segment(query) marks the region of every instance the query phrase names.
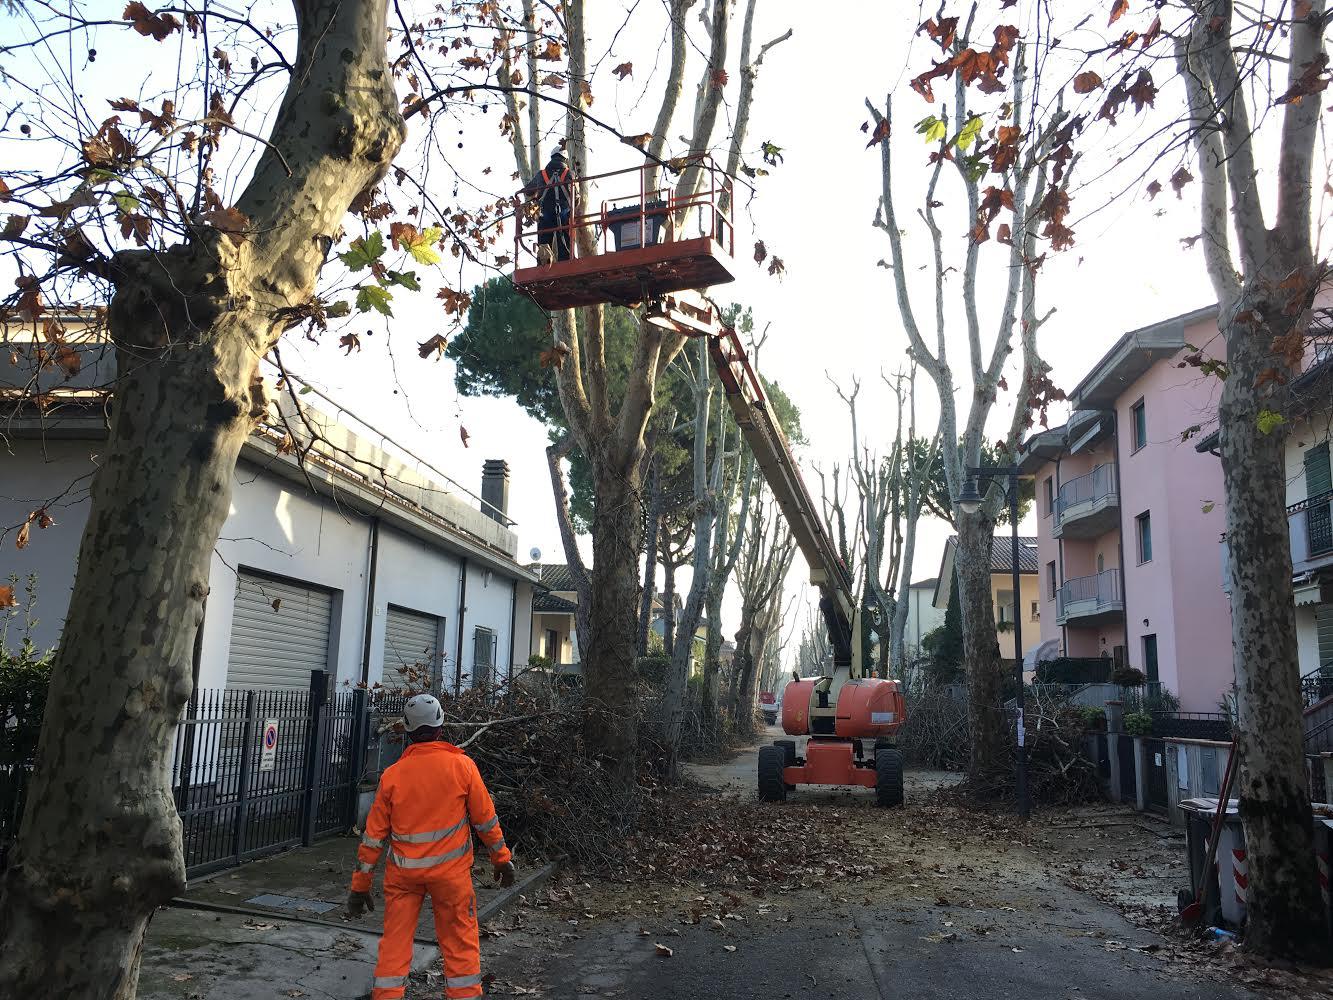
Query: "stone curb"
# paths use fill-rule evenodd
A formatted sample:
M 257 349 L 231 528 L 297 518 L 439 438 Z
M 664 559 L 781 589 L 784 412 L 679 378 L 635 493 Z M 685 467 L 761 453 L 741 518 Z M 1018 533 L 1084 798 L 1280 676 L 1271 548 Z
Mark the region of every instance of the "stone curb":
M 278 914 L 272 910 L 191 899 L 187 897 L 174 897 L 166 904 L 173 907 L 261 918 L 267 921 L 278 921 L 300 923 L 378 936 L 378 932 L 349 921 L 331 920 L 316 916 Z M 478 923 L 488 922 L 512 904 L 522 895 L 539 889 L 558 869 L 559 865 L 553 862 L 543 866 L 483 906 L 478 913 Z M 434 936 L 417 936 L 413 939 L 419 944 L 436 945 Z
M 558 863 L 552 862 L 545 865 L 500 894 L 482 907 L 477 914 L 479 923 L 487 922 L 499 914 L 521 896 L 540 888 L 559 868 Z

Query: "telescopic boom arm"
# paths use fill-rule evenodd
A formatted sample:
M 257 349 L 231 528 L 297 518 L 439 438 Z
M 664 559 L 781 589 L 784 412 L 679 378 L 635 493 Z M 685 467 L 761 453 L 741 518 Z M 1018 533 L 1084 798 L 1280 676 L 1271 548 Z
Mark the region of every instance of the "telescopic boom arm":
M 773 416 L 765 392 L 733 327 L 725 326 L 709 337 L 710 354 L 739 427 L 751 449 L 809 567 L 811 582 L 821 589 L 820 605 L 832 646 L 835 666 L 849 667 L 854 678 L 860 675 L 859 658 L 853 656 L 854 625 L 858 619 L 858 603 L 850 574 L 839 555 L 804 482 L 783 431 Z

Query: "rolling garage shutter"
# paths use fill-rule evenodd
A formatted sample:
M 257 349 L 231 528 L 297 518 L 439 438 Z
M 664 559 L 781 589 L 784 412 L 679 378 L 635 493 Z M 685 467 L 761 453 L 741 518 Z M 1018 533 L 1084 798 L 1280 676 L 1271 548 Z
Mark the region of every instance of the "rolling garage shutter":
M 399 669 L 411 670 L 419 666 L 428 669 L 433 691 L 437 690 L 440 679 L 441 660 L 438 647 L 441 621 L 440 617 L 419 613 L 391 605 L 387 608 L 384 651 L 382 661 L 382 684 L 393 685 L 404 679 Z
M 227 678 L 227 687 L 247 689 L 305 689 L 309 687 L 311 670 L 328 669 L 329 638 L 332 614 L 332 592 L 293 581 L 282 580 L 241 571 L 238 575 L 237 591 L 232 623 Z

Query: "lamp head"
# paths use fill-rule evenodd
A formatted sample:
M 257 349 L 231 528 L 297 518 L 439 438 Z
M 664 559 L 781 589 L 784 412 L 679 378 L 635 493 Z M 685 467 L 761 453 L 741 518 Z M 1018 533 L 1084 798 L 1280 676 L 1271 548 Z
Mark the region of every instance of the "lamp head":
M 975 477 L 969 477 L 955 502 L 958 508 L 965 514 L 974 514 L 980 510 L 982 503 L 982 498 L 976 487 Z

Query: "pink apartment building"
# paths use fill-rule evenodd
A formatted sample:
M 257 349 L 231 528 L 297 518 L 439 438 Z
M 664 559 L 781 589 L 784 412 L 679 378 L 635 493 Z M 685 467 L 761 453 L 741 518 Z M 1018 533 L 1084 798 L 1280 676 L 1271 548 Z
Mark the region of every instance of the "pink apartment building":
M 1148 680 L 1179 696 L 1183 711 L 1214 711 L 1233 681 L 1229 602 L 1219 580 L 1218 539 L 1225 526 L 1221 468 L 1214 457 L 1195 451 L 1198 429 L 1213 422 L 1220 383 L 1179 362 L 1195 348 L 1207 345 L 1209 357 L 1221 353 L 1214 306 L 1124 334 L 1069 395 L 1071 414 L 1065 426 L 1036 434 L 1023 445 L 1019 464 L 1036 482 L 1043 650 L 1074 657 L 1108 657 L 1144 671 Z

